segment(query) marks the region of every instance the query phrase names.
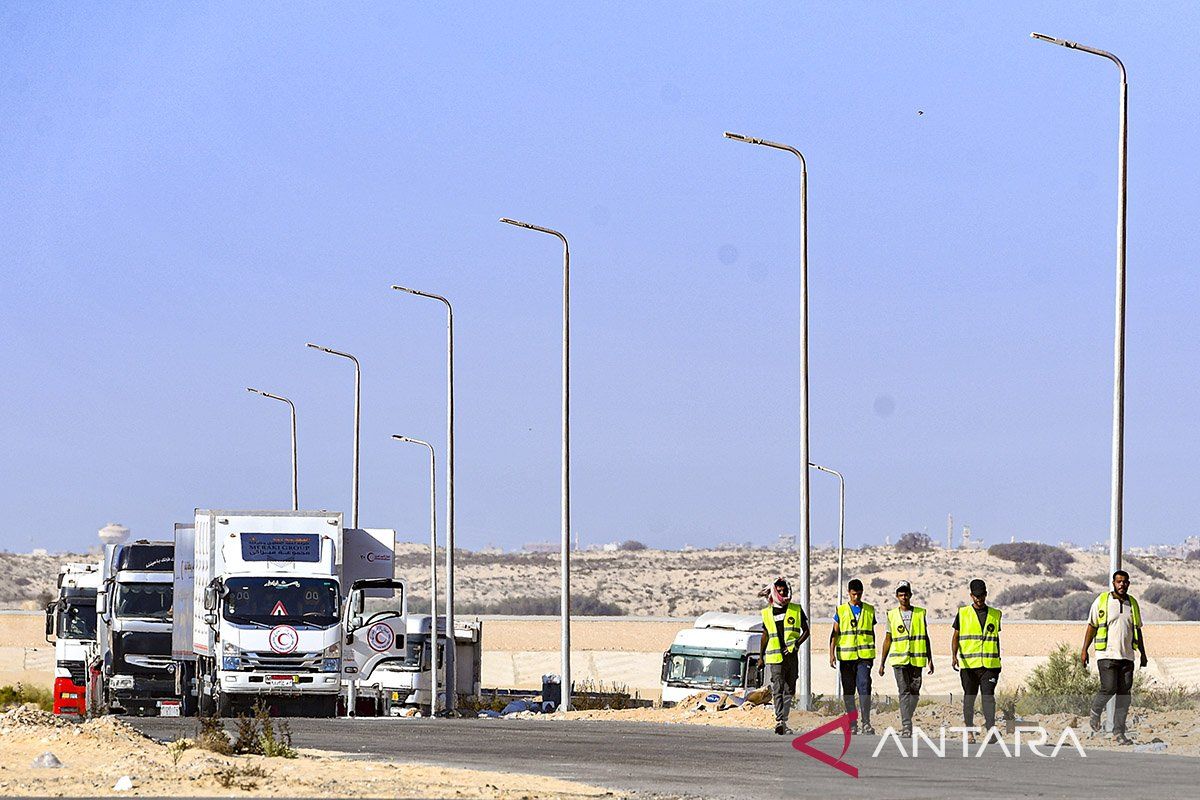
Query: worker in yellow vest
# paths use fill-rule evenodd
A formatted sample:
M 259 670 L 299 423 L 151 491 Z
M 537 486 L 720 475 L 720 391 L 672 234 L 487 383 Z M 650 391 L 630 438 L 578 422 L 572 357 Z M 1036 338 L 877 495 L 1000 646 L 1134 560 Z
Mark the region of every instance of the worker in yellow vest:
M 791 602 L 792 594 L 789 584 L 785 578 L 779 576 L 767 592 L 770 602 L 761 612 L 764 630 L 760 638 L 760 661 L 766 665 L 771 691 L 775 721 L 775 733 L 781 735 L 792 733 L 787 724 L 799 671 L 798 653 L 800 648 L 809 636 L 809 623 L 800 605 Z
M 960 608 L 953 623 L 953 632 L 951 642 L 952 668 L 959 672 L 964 693 L 963 702 L 964 727 L 973 728 L 976 697 L 983 694 L 982 707 L 985 724 L 985 731 L 995 727 L 995 692 L 1001 670 L 1000 642 L 1001 610 L 987 606 L 987 589 L 984 580 L 974 579 L 969 584 L 971 605 Z M 968 740 L 975 741 L 974 733 L 967 733 Z
M 1134 657 L 1140 652 L 1140 666 L 1144 668 L 1148 662 L 1138 602 L 1128 592 L 1130 581 L 1128 573 L 1120 569 L 1112 575 L 1112 591 L 1101 593 L 1091 607 L 1081 655 L 1083 666 L 1088 667 L 1088 649 L 1094 642 L 1101 687 L 1093 700 L 1090 718 L 1091 730 L 1100 731 L 1103 710 L 1111 697 L 1116 696 L 1112 725 L 1114 741 L 1120 744 L 1133 744 L 1132 740 L 1126 735 L 1126 718 L 1130 703 L 1134 674 Z
M 927 633 L 925 608 L 911 606 L 912 589 L 908 580 L 902 580 L 898 585 L 895 593 L 900 606 L 887 611 L 886 632 L 880 656 L 878 675 L 883 676 L 886 664 L 892 665 L 897 685 L 902 725 L 901 737 L 911 738 L 913 716 L 919 701 L 923 669 L 927 667 L 929 674 L 933 674 L 934 668 L 931 644 Z
M 839 668 L 844 705 L 846 713 L 852 713 L 855 709 L 855 693 L 857 689 L 861 724 L 856 723 L 850 731 L 854 734 L 874 735 L 875 731 L 870 722 L 872 679 L 872 668 L 875 656 L 875 613 L 872 605 L 862 602 L 863 586 L 861 580 L 853 579 L 848 584 L 849 602 L 836 607 L 830 641 L 829 661 L 831 668 Z

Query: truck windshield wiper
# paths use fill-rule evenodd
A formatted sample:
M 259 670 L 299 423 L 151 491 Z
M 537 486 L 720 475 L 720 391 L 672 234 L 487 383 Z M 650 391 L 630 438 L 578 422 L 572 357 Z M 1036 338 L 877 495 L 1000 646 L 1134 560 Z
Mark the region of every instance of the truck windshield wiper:
M 229 621 L 253 625 L 264 628 L 270 628 L 274 625 L 251 618 L 235 614 L 230 614 L 226 613 L 226 619 Z

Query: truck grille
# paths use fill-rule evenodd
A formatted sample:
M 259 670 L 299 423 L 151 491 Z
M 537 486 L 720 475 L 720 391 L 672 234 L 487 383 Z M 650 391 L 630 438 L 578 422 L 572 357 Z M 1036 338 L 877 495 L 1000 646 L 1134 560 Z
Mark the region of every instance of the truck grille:
M 72 683 L 78 686 L 82 686 L 86 685 L 86 668 L 84 662 L 80 661 L 57 661 L 56 666 L 69 672 Z
M 294 653 L 283 655 L 268 651 L 243 651 L 242 656 L 242 669 L 246 671 L 257 671 L 261 670 L 291 672 L 320 672 L 322 656 L 321 652 L 312 653 Z

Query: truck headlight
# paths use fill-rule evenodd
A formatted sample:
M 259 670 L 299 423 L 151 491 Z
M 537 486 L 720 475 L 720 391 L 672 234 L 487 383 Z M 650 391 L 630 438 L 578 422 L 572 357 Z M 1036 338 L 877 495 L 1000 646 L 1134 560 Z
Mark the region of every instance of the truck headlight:
M 336 642 L 326 647 L 323 654 L 325 658 L 334 659 L 340 659 L 342 652 L 341 642 Z
M 227 656 L 222 657 L 221 669 L 224 671 L 236 671 L 241 669 L 241 660 L 239 656 Z
M 321 662 L 320 671 L 323 672 L 340 672 L 340 659 L 334 658 L 323 658 Z

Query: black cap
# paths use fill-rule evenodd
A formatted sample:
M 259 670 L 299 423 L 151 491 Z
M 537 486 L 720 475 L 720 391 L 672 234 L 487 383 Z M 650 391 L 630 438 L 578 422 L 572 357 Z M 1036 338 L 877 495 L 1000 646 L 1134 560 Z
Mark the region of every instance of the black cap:
M 848 585 L 848 589 L 850 590 L 862 592 L 863 590 L 863 586 L 862 581 L 856 578 L 849 581 Z
M 906 591 L 912 594 L 912 589 L 909 580 L 901 580 L 897 586 L 895 591 L 898 595 L 902 591 Z
M 973 579 L 969 585 L 970 595 L 980 597 L 987 595 L 987 588 L 985 582 L 980 579 Z

